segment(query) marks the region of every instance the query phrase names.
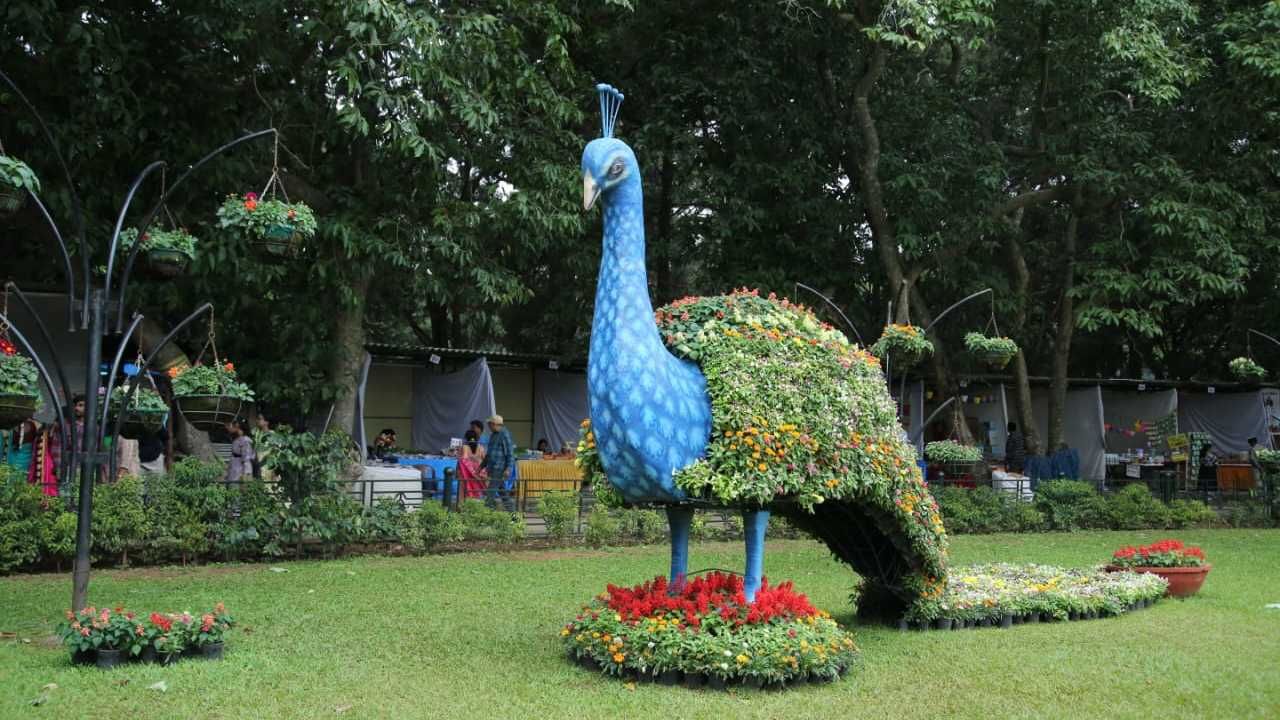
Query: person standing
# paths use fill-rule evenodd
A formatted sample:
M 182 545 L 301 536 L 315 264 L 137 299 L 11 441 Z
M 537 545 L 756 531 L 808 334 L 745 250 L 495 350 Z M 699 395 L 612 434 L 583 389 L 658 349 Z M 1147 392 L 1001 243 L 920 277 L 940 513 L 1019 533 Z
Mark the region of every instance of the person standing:
M 254 450 L 252 441 L 245 432 L 245 421 L 237 417 L 226 424 L 227 429 L 232 438 L 230 457 L 224 482 L 229 485 L 241 483 L 244 479 L 252 477 L 253 469 Z
M 271 431 L 270 422 L 266 415 L 259 411 L 254 420 L 254 436 L 267 433 Z M 255 449 L 255 453 L 252 461 L 253 477 L 258 480 L 263 480 L 263 455 Z
M 1011 473 L 1023 474 L 1026 458 L 1026 443 L 1024 435 L 1019 430 L 1016 422 L 1010 422 L 1007 427 L 1008 431 L 1005 447 L 1005 454 L 1006 470 Z
M 1248 447 L 1248 463 L 1250 467 L 1253 483 L 1253 487 L 1260 488 L 1260 483 L 1262 476 L 1262 466 L 1258 456 L 1257 437 L 1250 437 L 1247 439 Z
M 494 508 L 500 498 L 505 511 L 514 512 L 513 503 L 505 491 L 505 482 L 514 464 L 514 446 L 510 433 L 506 430 L 502 416 L 495 414 L 488 419 L 488 425 L 490 432 L 489 440 L 481 467 L 488 472 L 488 480 L 486 504 Z

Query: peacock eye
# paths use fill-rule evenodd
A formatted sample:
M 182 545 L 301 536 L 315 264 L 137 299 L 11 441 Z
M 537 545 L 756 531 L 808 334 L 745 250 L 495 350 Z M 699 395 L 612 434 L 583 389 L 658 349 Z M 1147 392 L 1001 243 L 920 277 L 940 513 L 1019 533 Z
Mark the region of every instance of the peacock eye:
M 625 168 L 625 166 L 622 160 L 617 160 L 609 167 L 608 176 L 612 178 L 616 178 L 622 174 Z

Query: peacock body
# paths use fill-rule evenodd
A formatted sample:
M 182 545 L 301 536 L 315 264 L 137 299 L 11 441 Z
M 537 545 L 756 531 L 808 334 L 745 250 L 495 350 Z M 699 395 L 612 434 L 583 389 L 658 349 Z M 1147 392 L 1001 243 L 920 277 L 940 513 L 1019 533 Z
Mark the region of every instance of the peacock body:
M 747 548 L 746 593 L 751 598 L 761 581 L 764 533 L 772 510 L 818 537 L 868 581 L 886 591 L 877 595 L 900 605 L 942 591 L 945 574 L 946 534 L 915 460 L 915 451 L 903 438 L 878 360 L 801 306 L 746 290 L 722 296 L 683 299 L 654 311 L 648 293 L 644 248 L 643 203 L 639 166 L 630 147 L 610 135 L 621 93 L 600 85 L 606 136 L 590 142 L 583 153 L 584 208 L 599 200 L 604 206 L 603 252 L 595 303 L 588 368 L 589 419 L 581 448 L 581 465 L 596 483 L 606 482 L 624 504 L 665 504 L 672 533 L 671 581 L 678 581 L 686 570 L 688 527 L 696 504 L 743 508 Z

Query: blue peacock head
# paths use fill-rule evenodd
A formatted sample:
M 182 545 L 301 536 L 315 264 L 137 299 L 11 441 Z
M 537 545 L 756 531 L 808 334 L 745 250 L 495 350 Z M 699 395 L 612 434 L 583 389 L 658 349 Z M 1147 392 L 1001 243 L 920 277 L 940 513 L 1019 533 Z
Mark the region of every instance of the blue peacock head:
M 600 101 L 602 121 L 602 136 L 590 142 L 585 148 L 582 159 L 583 183 L 583 200 L 584 210 L 589 210 L 602 195 L 607 198 L 615 189 L 625 184 L 630 178 L 638 178 L 638 164 L 631 148 L 625 143 L 613 137 L 618 111 L 624 98 L 621 92 L 607 84 L 600 84 L 596 86 Z

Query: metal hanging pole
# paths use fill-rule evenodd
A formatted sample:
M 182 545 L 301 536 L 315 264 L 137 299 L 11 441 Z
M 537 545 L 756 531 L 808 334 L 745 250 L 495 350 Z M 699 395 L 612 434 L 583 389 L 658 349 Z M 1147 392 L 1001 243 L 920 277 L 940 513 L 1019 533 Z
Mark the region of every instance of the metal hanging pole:
M 986 289 L 976 292 L 966 297 L 950 306 L 937 316 L 925 327 L 924 332 L 927 334 L 931 328 L 932 328 L 949 313 L 968 302 L 982 295 L 993 292 L 991 288 Z

